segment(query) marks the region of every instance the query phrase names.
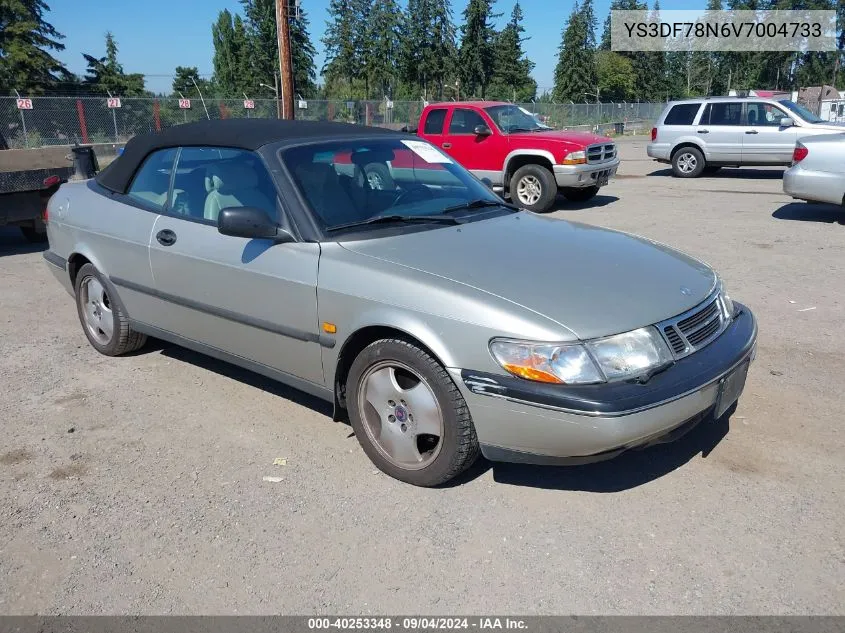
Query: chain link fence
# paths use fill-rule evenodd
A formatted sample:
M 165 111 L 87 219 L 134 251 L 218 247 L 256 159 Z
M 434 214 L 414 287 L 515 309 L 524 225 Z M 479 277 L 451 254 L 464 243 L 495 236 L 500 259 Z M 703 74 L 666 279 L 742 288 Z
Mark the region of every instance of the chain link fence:
M 0 97 L 0 130 L 9 148 L 29 148 L 53 145 L 92 144 L 120 146 L 134 135 L 161 130 L 174 125 L 206 119 L 251 118 L 275 118 L 277 114 L 277 101 L 272 99 L 246 101 L 233 99 L 184 100 L 167 98 L 121 98 L 118 103 L 103 97 L 35 97 L 21 101 L 13 97 Z M 661 103 L 626 103 L 560 104 L 538 103 L 516 104 L 537 115 L 542 122 L 555 128 L 594 130 L 604 133 L 646 133 L 665 105 Z M 327 120 L 400 129 L 404 127 L 415 128 L 424 103 L 420 101 L 385 101 L 308 100 L 294 102 L 295 118 L 302 120 Z

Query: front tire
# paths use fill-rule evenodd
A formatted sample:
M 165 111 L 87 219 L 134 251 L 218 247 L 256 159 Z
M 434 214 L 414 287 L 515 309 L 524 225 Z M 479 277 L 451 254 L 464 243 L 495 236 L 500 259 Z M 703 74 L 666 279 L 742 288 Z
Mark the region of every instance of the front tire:
M 512 201 L 527 210 L 539 213 L 547 212 L 552 208 L 557 194 L 557 185 L 553 173 L 548 169 L 538 164 L 528 164 L 518 169 L 511 178 L 510 185 L 510 194 Z
M 696 148 L 692 147 L 683 147 L 675 152 L 672 158 L 672 169 L 675 176 L 682 178 L 692 178 L 699 177 L 707 166 L 702 152 Z
M 599 192 L 599 187 L 595 186 L 585 187 L 580 188 L 570 187 L 565 187 L 561 189 L 563 196 L 568 200 L 574 202 L 584 202 L 593 198 Z
M 382 339 L 374 342 L 362 350 L 351 366 L 347 382 L 347 403 L 352 427 L 365 453 L 381 471 L 397 479 L 414 485 L 428 487 L 440 485 L 452 479 L 470 466 L 479 456 L 478 441 L 468 408 L 460 392 L 444 368 L 428 353 L 413 343 L 400 339 Z
M 145 344 L 147 336 L 131 329 L 128 319 L 119 306 L 108 294 L 108 287 L 101 274 L 91 263 L 82 266 L 77 275 L 74 288 L 78 313 L 83 330 L 91 345 L 99 352 L 108 356 L 116 356 L 137 350 Z

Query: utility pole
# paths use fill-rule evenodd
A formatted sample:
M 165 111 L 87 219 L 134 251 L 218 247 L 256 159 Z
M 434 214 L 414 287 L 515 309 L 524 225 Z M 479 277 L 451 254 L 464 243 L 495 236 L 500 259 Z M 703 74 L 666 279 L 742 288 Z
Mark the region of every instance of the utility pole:
M 288 0 L 275 0 L 276 8 L 276 15 L 277 35 L 279 54 L 281 111 L 281 118 L 288 119 L 294 119 L 293 98 L 293 83 L 290 35 L 288 19 Z

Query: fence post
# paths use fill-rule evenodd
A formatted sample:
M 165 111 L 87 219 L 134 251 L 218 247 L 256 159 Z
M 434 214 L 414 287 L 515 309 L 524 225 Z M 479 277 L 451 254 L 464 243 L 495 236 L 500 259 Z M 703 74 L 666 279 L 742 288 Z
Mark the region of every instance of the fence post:
M 77 112 L 80 126 L 80 130 L 82 138 L 82 142 L 86 145 L 89 141 L 83 103 L 81 99 L 77 99 L 76 102 Z
M 153 112 L 154 124 L 156 132 L 161 131 L 160 110 L 160 104 L 158 99 L 155 99 L 153 103 Z

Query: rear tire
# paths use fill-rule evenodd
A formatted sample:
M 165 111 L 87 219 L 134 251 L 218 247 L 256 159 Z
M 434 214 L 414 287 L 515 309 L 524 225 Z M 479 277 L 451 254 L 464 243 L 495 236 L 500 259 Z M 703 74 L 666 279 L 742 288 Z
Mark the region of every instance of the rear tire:
M 123 312 L 119 304 L 108 295 L 108 286 L 100 272 L 91 264 L 87 263 L 78 271 L 74 287 L 78 314 L 83 330 L 91 345 L 100 353 L 109 356 L 116 356 L 137 350 L 145 344 L 147 336 L 131 329 L 127 316 Z
M 573 202 L 584 202 L 593 198 L 599 192 L 599 187 L 595 186 L 585 187 L 580 188 L 568 187 L 561 188 L 561 192 L 566 199 Z
M 510 196 L 513 202 L 523 208 L 533 212 L 544 213 L 550 210 L 554 204 L 558 188 L 553 174 L 549 169 L 537 164 L 528 164 L 518 169 L 511 178 L 510 185 Z
M 41 228 L 34 226 L 20 226 L 19 228 L 24 238 L 31 243 L 42 243 L 47 241 L 48 239 L 47 233 L 45 228 Z
M 365 453 L 381 471 L 397 479 L 417 486 L 430 487 L 442 484 L 452 479 L 470 466 L 479 456 L 479 445 L 469 410 L 459 390 L 440 363 L 417 345 L 403 339 L 383 339 L 371 343 L 353 361 L 347 380 L 347 403 L 351 425 Z
M 706 164 L 704 157 L 700 150 L 694 147 L 682 147 L 673 154 L 672 159 L 672 167 L 673 173 L 676 177 L 685 178 L 694 178 L 700 176 L 705 168 Z

